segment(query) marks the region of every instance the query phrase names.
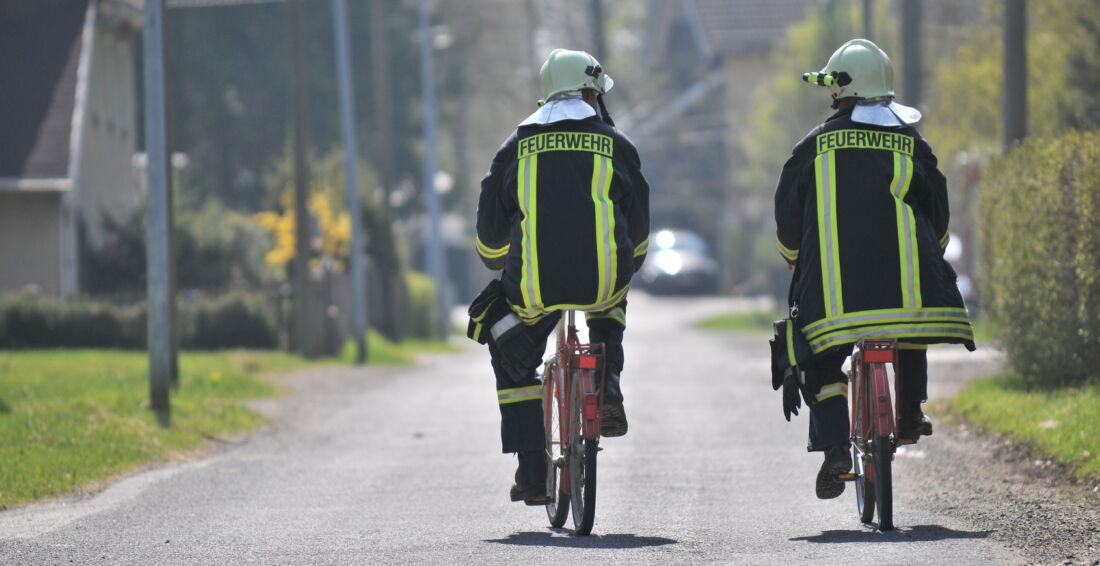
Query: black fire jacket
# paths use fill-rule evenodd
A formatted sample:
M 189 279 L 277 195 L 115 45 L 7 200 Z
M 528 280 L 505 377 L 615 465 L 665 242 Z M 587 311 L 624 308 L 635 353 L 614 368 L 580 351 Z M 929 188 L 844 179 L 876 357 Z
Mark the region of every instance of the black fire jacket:
M 862 337 L 896 338 L 915 343 L 961 343 L 974 350 L 972 329 L 956 281 L 956 274 L 942 255 L 948 240 L 949 211 L 946 181 L 928 144 L 913 126 L 884 127 L 852 122 L 850 110 L 836 113 L 797 144 L 783 170 L 774 196 L 779 249 L 784 258 L 795 266 L 789 297 L 791 307 L 797 306 L 796 326 L 801 329 L 815 354 L 834 346 L 853 343 Z
M 488 268 L 504 270 L 502 280 L 508 301 L 521 317 L 534 318 L 553 310 L 572 309 L 597 312 L 614 306 L 625 297 L 632 274 L 641 266 L 647 252 L 649 226 L 648 185 L 640 170 L 640 160 L 634 145 L 618 130 L 594 116 L 583 120 L 564 120 L 548 124 L 521 125 L 500 147 L 482 184 L 477 215 L 477 252 Z

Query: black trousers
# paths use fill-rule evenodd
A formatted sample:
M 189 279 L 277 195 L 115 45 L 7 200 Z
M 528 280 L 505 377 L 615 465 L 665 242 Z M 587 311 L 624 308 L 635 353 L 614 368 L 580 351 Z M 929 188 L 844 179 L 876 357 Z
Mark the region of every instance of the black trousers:
M 847 391 L 848 377 L 841 369 L 845 360 L 851 353 L 854 346 L 850 344 L 829 349 L 816 356 L 813 361 L 814 381 L 816 385 L 804 392 L 810 409 L 808 451 L 822 451 L 835 445 L 848 445 L 850 438 L 850 423 Z M 927 350 L 922 347 L 911 349 L 899 344 L 898 359 L 900 397 L 903 402 L 902 407 L 927 400 Z
M 514 380 L 501 366 L 501 353 L 491 339 L 489 345 L 492 366 L 495 376 L 501 420 L 502 453 L 543 450 L 545 442 L 541 399 L 542 387 L 538 372 L 545 352 L 535 352 L 520 368 L 524 376 L 521 380 Z M 605 366 L 608 375 L 619 375 L 623 368 L 624 358 L 622 344 L 625 321 L 626 299 L 606 311 L 586 313 L 585 317 L 591 343 L 604 342 Z M 523 329 L 535 343 L 544 343 L 553 332 L 561 316 L 561 311 L 553 311 Z

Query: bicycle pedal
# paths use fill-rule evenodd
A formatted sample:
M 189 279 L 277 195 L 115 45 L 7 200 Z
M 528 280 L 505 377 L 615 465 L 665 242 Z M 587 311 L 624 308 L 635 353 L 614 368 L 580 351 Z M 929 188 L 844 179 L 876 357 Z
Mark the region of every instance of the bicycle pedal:
M 917 443 L 917 439 L 900 439 L 897 441 L 897 445 L 912 445 Z
M 858 476 L 854 473 L 847 473 L 843 474 L 839 474 L 836 480 L 846 482 L 852 481 L 856 481 Z

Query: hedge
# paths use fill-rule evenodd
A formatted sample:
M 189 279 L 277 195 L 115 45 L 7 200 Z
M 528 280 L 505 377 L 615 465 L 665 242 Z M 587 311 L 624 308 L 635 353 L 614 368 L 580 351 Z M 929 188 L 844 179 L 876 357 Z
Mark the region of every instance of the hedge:
M 146 318 L 145 305 L 120 306 L 92 300 L 65 300 L 25 294 L 9 294 L 0 301 L 0 349 L 55 348 L 100 348 L 143 349 L 146 342 Z M 181 346 L 188 349 L 261 348 L 278 348 L 278 333 L 274 303 L 262 294 L 237 292 L 213 298 L 201 296 L 192 300 L 180 300 L 177 311 Z
M 421 338 L 436 338 L 439 334 L 439 312 L 438 286 L 433 278 L 419 271 L 409 270 L 406 274 L 405 280 L 407 289 L 407 305 L 404 311 L 404 328 L 406 336 Z
M 1031 386 L 1056 387 L 1100 379 L 1100 204 L 1100 131 L 1075 132 L 1053 139 L 1031 139 L 990 163 L 982 191 L 982 237 L 983 290 L 991 297 L 990 307 L 1011 367 Z

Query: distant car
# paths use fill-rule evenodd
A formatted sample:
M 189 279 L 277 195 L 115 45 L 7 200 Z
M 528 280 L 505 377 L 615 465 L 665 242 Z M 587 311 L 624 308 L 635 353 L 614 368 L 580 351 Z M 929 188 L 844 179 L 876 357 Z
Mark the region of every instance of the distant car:
M 635 285 L 655 294 L 708 294 L 717 292 L 719 285 L 718 265 L 704 240 L 696 233 L 690 230 L 672 229 L 664 229 L 650 234 L 648 257 L 642 268 L 635 276 Z

